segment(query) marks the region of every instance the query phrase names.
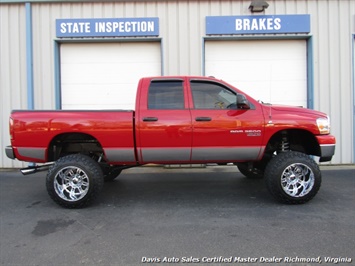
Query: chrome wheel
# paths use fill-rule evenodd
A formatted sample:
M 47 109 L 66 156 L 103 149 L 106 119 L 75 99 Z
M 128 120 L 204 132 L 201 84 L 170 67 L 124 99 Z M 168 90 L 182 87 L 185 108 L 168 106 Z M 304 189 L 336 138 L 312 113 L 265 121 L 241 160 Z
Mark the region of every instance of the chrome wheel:
M 273 197 L 280 202 L 288 204 L 302 204 L 308 202 L 317 194 L 321 185 L 321 173 L 317 164 L 309 155 L 300 152 L 292 151 L 282 152 L 271 159 L 266 168 L 264 177 L 267 188 Z
M 312 189 L 314 185 L 315 179 L 314 174 L 310 167 L 304 164 L 299 163 L 295 163 L 288 166 L 283 172 L 281 178 L 281 186 L 285 193 L 290 196 L 295 197 L 302 197 L 308 194 Z
M 47 173 L 46 182 L 47 191 L 50 197 L 58 204 L 66 208 L 81 208 L 87 206 L 95 199 L 102 189 L 104 180 L 102 171 L 100 165 L 90 157 L 82 154 L 71 154 L 60 158 L 54 163 Z
M 62 199 L 66 201 L 71 201 L 69 202 L 77 201 L 83 198 L 88 193 L 90 184 L 89 178 L 87 174 L 80 168 L 73 166 L 70 166 L 63 168 L 59 171 L 58 171 L 54 179 L 54 188 L 57 195 Z

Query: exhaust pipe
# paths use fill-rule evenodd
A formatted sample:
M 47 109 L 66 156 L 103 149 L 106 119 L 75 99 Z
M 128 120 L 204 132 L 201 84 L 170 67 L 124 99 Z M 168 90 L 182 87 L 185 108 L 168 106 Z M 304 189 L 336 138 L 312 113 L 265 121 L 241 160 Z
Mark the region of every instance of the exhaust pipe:
M 30 167 L 20 169 L 21 173 L 24 175 L 28 175 L 33 174 L 37 172 L 44 171 L 48 170 L 53 163 L 47 163 L 49 164 L 45 164 L 40 166 L 28 166 Z

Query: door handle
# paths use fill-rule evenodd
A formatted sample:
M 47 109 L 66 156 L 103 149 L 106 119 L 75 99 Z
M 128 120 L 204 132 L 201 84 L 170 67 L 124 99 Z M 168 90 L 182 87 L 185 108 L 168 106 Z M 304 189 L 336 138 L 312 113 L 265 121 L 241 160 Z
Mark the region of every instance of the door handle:
M 196 117 L 195 120 L 196 121 L 202 122 L 205 121 L 210 121 L 213 119 L 210 117 Z
M 145 122 L 153 122 L 158 121 L 158 118 L 156 117 L 144 117 L 143 120 Z

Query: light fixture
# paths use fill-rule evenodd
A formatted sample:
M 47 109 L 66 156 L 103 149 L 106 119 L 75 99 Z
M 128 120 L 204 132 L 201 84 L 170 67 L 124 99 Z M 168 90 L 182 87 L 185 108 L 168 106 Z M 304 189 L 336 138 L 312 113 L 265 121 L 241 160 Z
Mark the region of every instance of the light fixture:
M 251 11 L 252 12 L 263 12 L 267 7 L 268 9 L 269 4 L 265 1 L 257 0 L 253 0 L 250 5 L 249 8 Z

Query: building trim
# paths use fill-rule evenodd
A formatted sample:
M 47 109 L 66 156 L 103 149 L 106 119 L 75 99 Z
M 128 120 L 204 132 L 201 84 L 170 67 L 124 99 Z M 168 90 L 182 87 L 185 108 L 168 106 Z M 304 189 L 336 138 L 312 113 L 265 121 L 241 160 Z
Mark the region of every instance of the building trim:
M 60 110 L 62 105 L 61 92 L 61 83 L 60 64 L 60 43 L 56 41 L 54 41 L 54 78 L 55 98 L 55 108 L 56 110 Z
M 310 35 L 308 39 L 307 37 L 307 107 L 311 109 L 314 109 L 314 71 L 313 52 L 313 39 Z

